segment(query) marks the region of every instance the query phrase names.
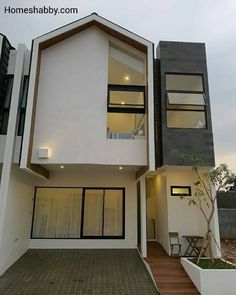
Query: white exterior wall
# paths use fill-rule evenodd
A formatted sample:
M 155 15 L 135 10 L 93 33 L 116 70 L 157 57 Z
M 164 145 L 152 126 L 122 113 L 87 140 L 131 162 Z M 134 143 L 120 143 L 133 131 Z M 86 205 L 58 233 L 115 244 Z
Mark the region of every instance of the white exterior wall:
M 19 258 L 24 252 L 28 250 L 32 216 L 33 196 L 34 191 L 33 186 L 31 183 L 31 176 L 27 175 L 24 171 L 22 171 L 18 168 L 14 168 L 11 172 L 10 176 L 6 207 L 5 208 L 5 217 L 3 227 L 1 248 L 0 251 L 0 275 Z
M 146 185 L 145 176 L 142 176 L 140 180 L 140 213 L 141 229 L 140 227 L 141 233 L 141 254 L 143 257 L 147 257 L 147 218 L 146 211 L 147 213 L 146 204 Z
M 4 155 L 5 146 L 6 140 L 6 135 L 0 135 L 0 163 L 3 163 Z
M 15 136 L 18 110 L 19 96 L 21 84 L 24 72 L 23 70 L 26 51 L 25 45 L 19 45 L 17 50 L 16 61 L 14 69 L 14 77 L 11 102 L 10 107 L 7 136 L 3 137 L 4 141 L 4 149 L 2 171 L 2 176 L 0 188 L 0 275 L 15 261 L 28 249 L 29 233 L 32 203 L 32 191 L 31 179 L 28 175 L 27 180 L 24 178 L 25 172 L 21 171 L 17 168 L 14 168 L 13 163 L 15 155 L 19 158 L 19 148 L 15 150 L 16 146 L 20 147 L 20 137 Z
M 50 180 L 43 182 L 43 186 L 62 187 L 125 187 L 125 239 L 69 239 L 30 239 L 30 248 L 136 248 L 137 244 L 137 196 L 135 174 L 134 172 L 126 172 L 123 170 L 118 170 L 117 167 L 110 168 L 104 167 L 99 167 L 95 165 L 94 166 L 75 168 L 77 167 L 71 168 L 75 170 L 67 170 L 66 165 L 64 170 L 51 172 Z
M 169 233 L 168 226 L 168 213 L 167 202 L 166 193 L 167 195 L 166 188 L 166 174 L 163 172 L 158 172 L 158 174 L 149 182 L 148 187 L 149 185 L 148 191 L 149 193 L 147 201 L 148 207 L 147 216 L 155 219 L 156 229 L 156 236 L 157 240 L 163 247 L 169 253 L 168 231 Z
M 14 152 L 13 159 L 13 163 L 19 163 L 20 154 L 21 142 L 21 136 L 17 136 L 15 142 Z M 0 135 L 0 163 L 3 163 L 4 155 L 6 140 L 7 135 Z
M 179 168 L 175 167 L 173 168 L 169 167 L 166 168 L 167 180 L 167 193 L 168 213 L 168 217 L 169 231 L 179 232 L 180 239 L 182 235 L 199 235 L 203 236 L 206 231 L 206 223 L 204 218 L 202 214 L 199 209 L 195 206 L 188 206 L 188 197 L 181 199 L 177 196 L 171 196 L 170 186 L 191 186 L 193 196 L 194 192 L 194 182 L 196 181 L 196 177 L 194 172 L 191 167 L 187 168 Z M 183 253 L 186 248 L 186 243 L 185 239 L 181 239 L 181 243 L 183 244 Z
M 107 140 L 107 95 L 108 73 L 108 54 L 109 36 L 102 31 L 95 27 L 91 27 L 65 40 L 42 51 L 38 93 L 32 160 L 33 163 L 66 163 L 103 164 L 147 165 L 146 144 L 145 140 Z M 38 159 L 38 148 L 48 147 L 51 151 L 51 155 L 49 159 Z

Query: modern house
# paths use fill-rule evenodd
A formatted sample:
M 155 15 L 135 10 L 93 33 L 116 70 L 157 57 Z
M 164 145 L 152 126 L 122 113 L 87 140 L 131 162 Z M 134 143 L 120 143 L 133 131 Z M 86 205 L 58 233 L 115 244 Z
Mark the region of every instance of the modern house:
M 0 198 L 0 275 L 29 248 L 138 248 L 142 256 L 147 257 L 147 240 L 157 240 L 170 255 L 169 232 L 178 232 L 180 236 L 187 234 L 202 235 L 205 231 L 205 223 L 197 208 L 188 206 L 187 198 L 193 194 L 195 177 L 191 167 L 184 159 L 184 155 L 191 153 L 197 154 L 205 162 L 203 170 L 214 168 L 214 153 L 205 46 L 203 43 L 170 42 L 160 41 L 157 47 L 151 42 L 103 18 L 94 13 L 84 18 L 41 36 L 33 40 L 31 51 L 21 44 L 14 49 L 6 37 L 0 34 L 0 167 L 1 175 Z M 217 212 L 212 226 L 219 240 Z M 183 201 L 180 195 L 187 196 Z

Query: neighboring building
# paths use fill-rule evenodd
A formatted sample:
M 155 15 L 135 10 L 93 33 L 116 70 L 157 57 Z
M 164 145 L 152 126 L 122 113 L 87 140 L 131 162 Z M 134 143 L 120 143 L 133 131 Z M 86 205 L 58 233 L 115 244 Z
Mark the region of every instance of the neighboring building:
M 217 205 L 218 209 L 219 223 L 220 237 L 226 239 L 236 239 L 236 225 L 235 227 L 236 221 L 236 187 L 226 192 L 222 191 L 217 194 Z
M 147 255 L 147 240 L 158 240 L 169 254 L 170 253 L 168 233 L 174 230 L 182 234 L 204 234 L 205 224 L 200 212 L 194 207 L 188 207 L 187 202 L 178 198 L 181 193 L 187 196 L 193 194 L 195 176 L 191 168 L 183 159 L 184 154 L 195 153 L 207 163 L 201 168 L 207 170 L 214 167 L 214 154 L 205 47 L 203 43 L 160 42 L 155 55 L 153 43 L 97 15 L 93 14 L 48 33 L 33 40 L 31 52 L 23 45 L 13 49 L 5 36 L 0 36 L 0 108 L 0 165 L 2 171 L 0 193 L 0 272 L 2 273 L 29 248 L 134 248 L 139 247 L 143 256 Z M 214 218 L 214 232 L 219 239 L 217 213 Z

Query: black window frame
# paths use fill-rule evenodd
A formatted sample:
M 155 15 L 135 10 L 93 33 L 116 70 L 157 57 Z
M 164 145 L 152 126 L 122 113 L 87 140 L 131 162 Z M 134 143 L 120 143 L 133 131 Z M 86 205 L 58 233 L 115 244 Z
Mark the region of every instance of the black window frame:
M 186 73 L 166 72 L 165 75 L 165 91 L 166 111 L 166 127 L 172 129 L 185 129 L 200 130 L 204 130 L 208 129 L 207 118 L 207 102 L 205 92 L 204 80 L 203 73 Z M 205 125 L 206 126 L 202 128 L 184 127 L 169 127 L 168 124 L 167 115 L 168 111 L 173 112 L 199 112 L 204 113 Z M 203 90 L 201 91 L 178 90 L 167 90 L 166 87 L 166 76 L 168 75 L 173 75 L 196 76 L 200 76 L 202 81 L 202 86 Z M 190 104 L 170 104 L 169 102 L 168 93 L 173 93 L 198 94 L 202 94 L 205 103 L 204 105 Z M 188 109 L 184 109 L 185 106 L 191 107 Z M 202 107 L 202 109 L 198 109 L 198 107 Z M 180 107 L 182 106 L 183 108 Z
M 191 186 L 182 186 L 172 185 L 174 186 L 170 186 L 171 196 L 192 196 Z M 172 191 L 176 188 L 187 189 L 188 189 L 188 193 L 186 194 L 177 194 Z
M 28 94 L 29 79 L 29 75 L 24 75 L 21 88 L 19 103 L 18 112 L 17 132 L 18 137 L 19 136 L 23 136 L 25 119 L 26 115 L 27 98 Z M 24 105 L 23 103 L 24 101 Z
M 137 85 L 124 85 L 108 84 L 107 104 L 107 112 L 116 113 L 138 113 L 145 114 L 146 106 L 146 88 L 145 86 Z M 143 106 L 143 108 L 138 108 L 131 104 L 127 105 L 127 107 L 120 107 L 110 106 L 110 93 L 111 91 L 128 92 L 142 92 L 143 94 L 144 103 L 140 106 Z
M 52 186 L 54 187 L 44 186 L 36 186 L 35 189 L 34 194 L 33 211 L 31 227 L 31 239 L 38 239 L 45 240 L 43 239 L 54 240 L 79 240 L 96 239 L 100 240 L 101 239 L 113 239 L 117 240 L 121 239 L 125 239 L 125 187 L 71 187 L 65 186 L 67 187 L 58 187 Z M 72 238 L 54 238 L 56 237 L 49 238 L 37 237 L 33 237 L 34 223 L 36 205 L 37 191 L 38 188 L 60 189 L 82 189 L 82 197 L 81 218 L 81 222 L 80 237 Z M 84 236 L 83 233 L 84 213 L 85 197 L 85 193 L 86 189 L 91 190 L 104 190 L 104 194 L 102 195 L 105 195 L 105 190 L 121 190 L 122 192 L 122 235 L 118 236 L 103 236 L 105 235 L 99 236 Z M 103 201 L 103 227 L 104 227 L 104 199 Z M 102 233 L 104 232 L 104 228 L 103 228 Z

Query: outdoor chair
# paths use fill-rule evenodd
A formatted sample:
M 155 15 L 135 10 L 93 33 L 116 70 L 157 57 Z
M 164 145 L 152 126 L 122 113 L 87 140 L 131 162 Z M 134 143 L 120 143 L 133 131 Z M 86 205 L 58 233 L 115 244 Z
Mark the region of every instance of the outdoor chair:
M 179 236 L 178 232 L 169 232 L 169 239 L 171 251 L 171 256 L 180 256 L 182 244 L 180 244 L 179 237 Z

